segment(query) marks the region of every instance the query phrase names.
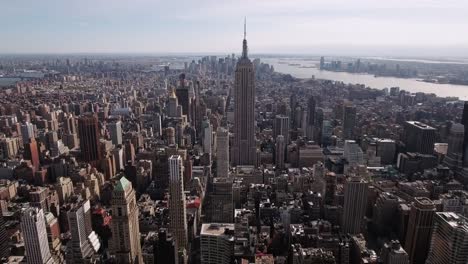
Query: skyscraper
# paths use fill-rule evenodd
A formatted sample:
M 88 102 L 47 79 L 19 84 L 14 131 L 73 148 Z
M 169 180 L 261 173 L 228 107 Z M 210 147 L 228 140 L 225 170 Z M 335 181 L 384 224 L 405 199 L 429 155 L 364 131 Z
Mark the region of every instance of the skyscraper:
M 208 223 L 202 225 L 200 234 L 201 246 L 201 264 L 227 264 L 231 263 L 231 259 L 234 253 L 234 234 L 235 228 L 234 224 L 228 224 Z
M 467 133 L 464 133 L 463 148 L 463 166 L 466 167 L 468 166 L 468 102 L 467 100 L 464 104 L 464 107 L 462 116 L 461 123 L 464 127 L 464 131 L 467 131 Z
M 203 122 L 203 152 L 206 153 L 211 154 L 212 152 L 212 141 L 213 127 L 210 123 L 209 119 L 206 116 L 206 118 Z
M 368 187 L 368 183 L 363 179 L 359 176 L 350 176 L 347 180 L 344 186 L 344 202 L 343 211 L 342 228 L 343 232 L 352 234 L 356 234 L 361 232 L 361 226 L 363 218 L 365 214 L 367 205 Z
M 109 130 L 111 138 L 113 144 L 117 146 L 122 144 L 122 122 L 120 121 L 115 121 L 117 122 L 110 123 L 109 126 Z
M 27 259 L 27 263 L 35 264 L 54 263 L 51 255 L 48 241 L 46 228 L 44 214 L 42 209 L 32 207 L 23 210 L 20 224 L 23 235 L 25 250 L 25 254 Z
M 177 250 L 176 243 L 173 236 L 169 233 L 167 229 L 161 228 L 158 233 L 158 238 L 154 245 L 155 249 L 155 263 L 178 264 L 178 254 Z
M 31 162 L 36 172 L 37 171 L 38 171 L 40 167 L 39 151 L 38 148 L 35 138 L 31 138 L 26 142 L 24 144 L 24 157 L 27 159 L 31 160 Z
M 343 156 L 350 165 L 364 164 L 364 155 L 362 150 L 355 140 L 345 140 Z
M 168 101 L 167 112 L 169 117 L 177 117 L 178 115 L 178 110 L 179 106 L 178 99 L 173 88 L 171 88 L 170 95 Z
M 408 255 L 404 249 L 401 246 L 398 240 L 393 240 L 389 242 L 391 243 L 385 243 L 381 251 L 381 258 L 383 262 L 383 264 L 409 264 L 409 260 Z
M 306 132 L 306 136 L 311 139 L 313 139 L 313 133 L 315 121 L 315 112 L 316 104 L 315 100 L 313 96 L 311 96 L 308 101 L 307 108 L 307 113 Z
M 92 257 L 94 253 L 98 251 L 100 247 L 99 239 L 92 229 L 91 220 L 91 207 L 89 199 L 84 201 L 80 201 L 74 204 L 70 210 L 67 213 L 68 222 L 71 233 L 71 253 L 69 257 L 67 254 L 67 258 L 74 263 L 85 263 L 84 260 Z
M 434 145 L 436 137 L 436 129 L 420 122 L 414 121 L 407 121 L 404 125 L 404 136 L 403 141 L 406 147 L 406 152 L 418 152 L 424 154 L 433 154 L 434 150 Z
M 429 245 L 434 214 L 436 209 L 434 203 L 429 198 L 423 197 L 415 197 L 411 209 L 406 236 L 405 249 L 409 256 L 411 263 L 424 263 L 426 259 Z
M 138 217 L 139 213 L 134 190 L 131 183 L 123 176 L 116 184 L 113 191 L 111 203 L 112 209 L 112 242 L 111 254 L 114 255 L 118 263 L 143 263 L 140 241 L 140 237 Z
M 217 150 L 216 154 L 217 164 L 217 177 L 228 177 L 229 175 L 229 133 L 226 129 L 219 127 L 218 126 L 216 137 L 216 142 Z
M 65 132 L 69 134 L 73 134 L 77 133 L 75 123 L 75 118 L 70 114 L 69 116 L 65 118 L 64 123 Z
M 286 148 L 285 144 L 285 140 L 283 135 L 279 135 L 276 137 L 275 156 L 275 163 L 277 168 L 281 170 L 285 168 L 285 148 Z
M 290 97 L 290 121 L 291 119 L 293 129 L 297 128 L 298 124 L 299 125 L 296 121 L 296 111 L 297 101 L 297 97 L 296 92 L 298 91 L 292 91 L 292 93 Z
M 99 139 L 100 135 L 99 131 L 97 115 L 93 114 L 88 114 L 78 119 L 78 127 L 79 133 L 81 154 L 82 158 L 85 162 L 96 163 L 100 160 L 101 156 L 101 150 L 99 146 Z
M 23 143 L 25 143 L 29 142 L 30 139 L 35 138 L 34 129 L 34 125 L 29 122 L 25 122 L 25 124 L 21 125 L 21 133 L 23 141 Z
M 5 223 L 3 216 L 2 209 L 0 208 L 0 252 L 0 259 L 5 257 L 6 259 L 9 255 L 8 235 L 6 229 L 5 227 L 4 229 Z
M 153 127 L 153 133 L 158 137 L 162 136 L 162 124 L 161 115 L 159 113 L 155 113 L 153 116 L 152 129 Z
M 289 117 L 284 115 L 276 115 L 275 119 L 274 128 L 274 138 L 277 138 L 278 135 L 280 135 L 284 136 L 285 148 L 289 143 Z
M 448 137 L 448 147 L 447 154 L 444 159 L 444 164 L 452 169 L 456 169 L 463 166 L 463 145 L 465 129 L 463 125 L 456 123 L 451 125 Z
M 356 124 L 356 108 L 353 106 L 349 105 L 345 105 L 344 107 L 343 114 L 343 138 L 346 139 L 353 139 L 354 137 L 354 132 Z
M 183 173 L 184 169 L 181 156 L 177 155 L 172 155 L 169 159 L 170 182 L 169 187 L 170 194 L 169 201 L 169 207 L 170 229 L 176 240 L 179 251 L 183 248 L 187 249 L 188 245 L 187 223 L 186 212 L 186 205 L 184 189 L 183 177 Z
M 254 79 L 255 77 L 253 65 L 251 61 L 248 57 L 248 52 L 246 36 L 246 27 L 244 23 L 244 32 L 243 49 L 241 58 L 238 60 L 235 73 L 234 96 L 235 100 L 234 119 L 234 139 L 232 151 L 232 163 L 235 165 L 255 165 L 256 163 L 255 121 L 255 92 Z
M 213 179 L 211 186 L 210 195 L 210 221 L 220 223 L 232 223 L 234 215 L 233 194 L 232 187 L 233 183 L 231 179 L 227 178 L 221 178 L 217 177 Z
M 468 219 L 456 213 L 450 212 L 436 212 L 434 219 L 434 223 L 432 231 L 432 237 L 428 256 L 426 264 L 443 264 L 447 263 L 454 264 L 463 264 L 468 262 Z
M 182 114 L 187 115 L 187 119 L 191 121 L 191 108 L 189 92 L 189 84 L 185 78 L 185 74 L 181 73 L 179 77 L 179 85 L 178 85 L 176 90 L 175 91 L 176 97 L 177 95 L 178 102 L 182 107 Z

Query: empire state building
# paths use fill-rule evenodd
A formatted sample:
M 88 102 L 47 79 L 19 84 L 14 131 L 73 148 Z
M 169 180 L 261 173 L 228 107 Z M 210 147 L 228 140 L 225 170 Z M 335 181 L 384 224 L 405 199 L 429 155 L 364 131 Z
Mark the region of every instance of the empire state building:
M 234 140 L 232 148 L 232 161 L 234 166 L 239 165 L 255 165 L 256 163 L 255 121 L 255 94 L 254 77 L 255 77 L 253 64 L 248 57 L 248 52 L 246 36 L 246 25 L 244 22 L 244 35 L 242 56 L 236 64 L 234 91 L 235 104 L 234 115 Z

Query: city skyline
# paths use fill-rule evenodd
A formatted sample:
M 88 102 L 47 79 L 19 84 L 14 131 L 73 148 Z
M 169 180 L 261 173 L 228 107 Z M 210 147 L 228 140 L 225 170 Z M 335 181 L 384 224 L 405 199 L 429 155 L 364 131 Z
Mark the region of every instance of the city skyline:
M 44 0 L 31 18 L 26 10 L 20 24 L 7 28 L 16 34 L 33 38 L 32 34 L 17 28 L 40 18 L 36 29 L 54 21 L 55 31 L 45 26 L 43 39 L 23 42 L 44 45 L 41 41 L 64 38 L 48 48 L 62 45 L 64 49 L 112 44 L 104 49 L 108 55 L 0 55 L 0 262 L 42 264 L 120 263 L 137 264 L 268 264 L 283 263 L 306 264 L 411 264 L 468 264 L 468 100 L 468 58 L 452 58 L 434 52 L 431 58 L 416 59 L 425 49 L 415 52 L 405 49 L 413 58 L 377 56 L 373 57 L 327 56 L 329 50 L 317 56 L 250 56 L 251 35 L 257 51 L 266 43 L 279 46 L 291 43 L 311 45 L 312 38 L 325 43 L 335 32 L 337 24 L 329 24 L 329 33 L 308 34 L 303 22 L 312 10 L 325 10 L 331 3 L 297 0 L 292 3 L 280 0 L 237 1 L 235 5 L 209 0 L 180 3 L 178 13 L 171 12 L 174 3 L 138 0 L 124 11 L 124 0 L 70 3 L 64 5 L 57 0 Z M 109 55 L 118 47 L 134 48 L 139 39 L 149 36 L 144 45 L 153 45 L 151 34 L 137 27 L 151 12 L 185 22 L 183 26 L 166 28 L 170 20 L 153 29 L 171 31 L 158 48 L 174 42 L 170 49 L 193 48 L 213 49 L 202 56 L 135 56 Z M 377 21 L 407 8 L 423 13 L 441 6 L 450 11 L 456 1 L 447 2 L 415 0 L 405 4 L 400 0 L 384 3 L 368 0 L 359 0 L 351 5 L 333 0 L 331 6 L 341 6 L 318 16 L 327 21 L 339 14 L 372 15 Z M 389 51 L 398 51 L 398 39 L 392 42 L 368 31 L 379 23 L 366 28 L 345 23 L 338 26 L 349 34 L 337 34 L 335 40 L 347 39 L 357 30 L 366 36 L 352 36 L 363 43 L 395 45 Z M 94 19 L 95 31 L 77 31 L 68 24 L 85 13 L 85 21 Z M 243 38 L 227 26 L 217 36 L 209 31 L 237 23 L 238 15 L 243 18 Z M 431 45 L 454 44 L 449 35 L 460 29 L 454 28 Z M 408 13 L 391 18 L 397 28 L 407 22 Z M 211 56 L 218 49 L 230 48 L 243 51 Z M 427 24 L 422 16 L 415 18 L 425 25 L 453 25 L 446 21 Z M 417 33 L 405 41 L 417 46 L 420 37 Z M 102 21 L 112 22 L 124 13 L 126 18 L 102 28 Z M 261 28 L 261 20 L 268 18 L 272 21 L 268 29 Z M 291 15 L 291 8 L 297 16 L 293 21 L 277 19 Z M 117 42 L 108 32 L 115 32 L 124 42 Z M 347 51 L 352 53 L 354 42 L 345 42 Z M 264 33 L 283 32 L 271 39 Z M 11 19 L 14 9 L 3 10 Z M 303 39 L 294 37 L 295 32 L 303 32 Z M 451 22 L 464 20 L 453 15 Z M 79 41 L 88 36 L 86 46 Z M 356 77 L 366 77 L 367 81 L 360 82 Z M 72 36 L 62 37 L 64 29 Z M 215 42 L 216 37 L 230 43 Z M 201 25 L 211 18 L 211 24 Z
M 0 54 L 21 53 L 219 53 L 240 52 L 235 43 L 242 33 L 239 28 L 245 15 L 248 19 L 252 54 L 308 54 L 422 56 L 463 56 L 467 50 L 468 37 L 461 34 L 468 21 L 465 15 L 468 10 L 468 4 L 457 1 L 395 1 L 384 3 L 366 0 L 358 0 L 347 3 L 310 1 L 243 1 L 232 3 L 208 0 L 193 2 L 188 1 L 166 2 L 141 0 L 130 3 L 123 0 L 113 1 L 111 5 L 106 1 L 72 3 L 49 0 L 38 3 L 31 1 L 1 3 L 0 7 L 3 11 L 0 22 L 5 25 L 0 50 Z

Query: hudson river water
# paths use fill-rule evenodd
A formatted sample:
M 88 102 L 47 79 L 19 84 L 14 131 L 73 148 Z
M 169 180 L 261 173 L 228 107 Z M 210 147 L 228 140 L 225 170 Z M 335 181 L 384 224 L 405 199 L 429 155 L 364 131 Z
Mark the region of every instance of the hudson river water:
M 374 75 L 366 74 L 358 74 L 343 72 L 322 71 L 315 67 L 319 62 L 310 60 L 291 59 L 261 58 L 262 61 L 271 65 L 275 68 L 275 71 L 283 73 L 290 74 L 294 77 L 301 78 L 310 78 L 313 76 L 317 79 L 324 79 L 336 81 L 341 81 L 345 83 L 358 84 L 363 84 L 369 87 L 380 89 L 394 87 L 400 87 L 400 90 L 404 90 L 415 93 L 416 92 L 433 93 L 441 97 L 458 97 L 462 100 L 468 100 L 468 86 L 460 85 L 427 83 L 416 79 L 410 79 L 390 77 L 375 77 Z

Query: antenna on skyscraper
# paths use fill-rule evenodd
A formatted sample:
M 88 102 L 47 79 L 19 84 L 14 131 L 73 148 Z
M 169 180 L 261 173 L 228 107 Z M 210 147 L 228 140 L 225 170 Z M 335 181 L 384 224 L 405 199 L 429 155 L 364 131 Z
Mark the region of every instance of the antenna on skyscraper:
M 246 39 L 246 17 L 244 17 L 244 39 Z

